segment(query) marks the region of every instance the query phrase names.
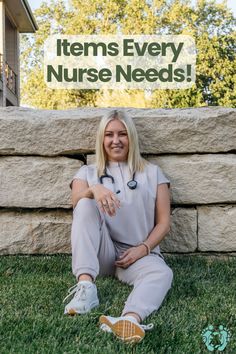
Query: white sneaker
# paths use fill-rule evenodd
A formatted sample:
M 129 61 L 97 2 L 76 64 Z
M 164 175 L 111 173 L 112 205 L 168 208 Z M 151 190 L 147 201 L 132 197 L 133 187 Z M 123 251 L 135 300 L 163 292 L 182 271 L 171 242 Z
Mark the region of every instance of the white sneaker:
M 100 329 L 101 329 L 106 332 L 113 332 L 117 337 L 125 342 L 139 342 L 144 338 L 145 334 L 145 330 L 149 330 L 153 329 L 154 324 L 143 325 L 139 324 L 137 320 L 132 316 L 124 316 L 118 317 L 106 316 L 102 315 L 99 319 L 100 325 Z
M 73 315 L 78 314 L 84 314 L 88 312 L 93 308 L 99 305 L 99 300 L 97 294 L 97 289 L 95 284 L 89 281 L 79 281 L 79 282 L 68 290 L 68 294 L 69 293 L 63 301 L 63 302 L 72 295 L 74 294 L 74 296 L 72 300 L 66 305 L 64 313 L 65 314 Z

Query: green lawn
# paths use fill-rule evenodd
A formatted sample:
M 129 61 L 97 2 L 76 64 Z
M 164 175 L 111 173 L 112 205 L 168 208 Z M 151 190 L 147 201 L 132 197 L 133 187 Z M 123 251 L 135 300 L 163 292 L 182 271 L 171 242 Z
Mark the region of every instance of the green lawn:
M 236 354 L 236 257 L 214 258 L 198 256 L 165 256 L 165 260 L 173 270 L 174 274 L 173 287 L 169 292 L 161 308 L 147 319 L 145 323 L 153 322 L 155 326 L 153 331 L 147 332 L 143 341 L 135 346 L 124 344 L 110 334 L 99 331 L 98 321 L 100 314 L 120 315 L 124 302 L 130 291 L 130 287 L 110 277 L 97 279 L 97 283 L 100 300 L 100 306 L 89 314 L 81 316 L 68 317 L 63 315 L 64 307 L 62 301 L 66 294 L 69 287 L 75 284 L 75 280 L 71 273 L 71 256 L 0 256 L 0 279 L 1 283 L 0 304 L 1 327 L 0 332 L 0 354 L 15 353 L 48 353 L 52 354 L 69 353 L 88 353 L 111 354 L 115 353 L 172 354 L 198 354 L 210 353 L 202 342 L 201 331 L 210 324 L 216 326 L 223 325 L 231 331 L 231 339 L 223 353 Z

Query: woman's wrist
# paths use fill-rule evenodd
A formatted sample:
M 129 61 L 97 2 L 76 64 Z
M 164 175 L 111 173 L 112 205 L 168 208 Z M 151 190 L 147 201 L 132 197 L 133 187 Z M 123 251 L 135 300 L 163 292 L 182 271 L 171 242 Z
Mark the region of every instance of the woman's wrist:
M 97 185 L 93 184 L 95 185 L 91 185 L 88 190 L 89 190 L 89 192 L 92 198 L 94 198 L 94 187 Z
M 151 252 L 150 246 L 145 242 L 141 242 L 139 245 L 139 246 L 143 246 L 144 247 L 146 251 L 146 255 L 149 255 Z

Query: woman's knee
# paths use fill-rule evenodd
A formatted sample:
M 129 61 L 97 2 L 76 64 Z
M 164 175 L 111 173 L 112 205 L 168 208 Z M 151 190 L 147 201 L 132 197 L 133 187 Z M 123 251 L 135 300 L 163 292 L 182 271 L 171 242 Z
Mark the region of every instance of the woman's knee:
M 74 209 L 75 210 L 79 208 L 88 207 L 90 207 L 94 205 L 95 200 L 93 199 L 84 197 L 84 198 L 79 199 L 79 200 L 76 205 Z
M 86 198 L 81 198 L 78 202 L 73 210 L 73 216 L 76 216 L 80 215 L 82 217 L 86 217 L 86 218 L 90 215 L 94 216 L 94 214 L 97 214 L 97 208 L 96 203 L 94 199 Z
M 156 269 L 153 269 L 153 272 L 150 272 L 150 279 L 154 279 L 156 282 L 156 284 L 160 284 L 160 282 L 164 285 L 165 283 L 165 287 L 169 289 L 171 286 L 173 278 L 173 272 L 171 268 L 166 264 L 160 269 L 158 266 Z

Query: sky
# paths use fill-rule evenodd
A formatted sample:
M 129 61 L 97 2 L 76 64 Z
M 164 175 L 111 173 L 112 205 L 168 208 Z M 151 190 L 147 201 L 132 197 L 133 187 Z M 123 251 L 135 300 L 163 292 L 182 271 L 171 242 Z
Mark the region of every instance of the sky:
M 32 10 L 36 9 L 36 8 L 40 7 L 40 4 L 44 1 L 42 0 L 28 0 L 28 2 L 30 5 Z M 227 3 L 228 3 L 228 7 L 230 7 L 233 11 L 235 18 L 236 16 L 236 1 L 234 0 L 228 0 Z M 46 2 L 50 2 L 48 1 L 46 0 Z

